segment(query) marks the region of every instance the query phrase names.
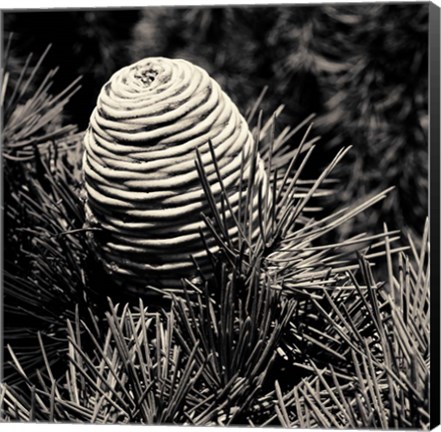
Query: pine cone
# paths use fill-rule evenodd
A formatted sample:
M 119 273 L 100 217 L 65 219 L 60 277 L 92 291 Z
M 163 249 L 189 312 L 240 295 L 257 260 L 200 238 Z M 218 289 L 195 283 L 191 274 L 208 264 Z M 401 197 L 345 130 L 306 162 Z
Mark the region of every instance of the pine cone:
M 233 212 L 237 214 L 241 205 L 239 190 L 242 162 L 244 175 L 242 189 L 248 178 L 254 142 L 246 122 L 230 99 L 204 70 L 186 61 L 156 57 L 144 59 L 115 73 L 102 88 L 85 137 L 85 151 L 83 163 L 86 195 L 86 213 L 89 224 L 101 227 L 101 232 L 92 236 L 97 252 L 107 270 L 113 274 L 117 282 L 130 286 L 151 285 L 166 287 L 179 287 L 181 278 L 191 278 L 196 275 L 193 256 L 203 270 L 208 268 L 208 258 L 199 232 L 207 230 L 200 213 L 209 213 L 209 208 L 195 164 L 196 149 L 199 149 L 206 174 L 220 209 L 220 188 L 208 143 L 212 143 L 218 164 Z M 265 185 L 267 180 L 262 161 L 258 154 L 256 182 Z M 227 210 L 229 237 L 235 238 L 238 231 L 231 214 Z M 208 236 L 208 248 L 214 252 L 218 249 L 215 240 Z

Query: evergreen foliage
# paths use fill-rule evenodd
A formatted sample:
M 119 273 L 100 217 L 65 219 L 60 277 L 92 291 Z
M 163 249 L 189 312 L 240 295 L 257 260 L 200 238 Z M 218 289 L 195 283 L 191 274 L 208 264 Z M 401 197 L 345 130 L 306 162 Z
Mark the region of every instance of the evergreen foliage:
M 408 205 L 405 199 L 393 201 L 394 211 L 389 211 L 388 197 L 408 194 L 423 198 L 427 185 L 426 115 L 425 81 L 414 82 L 416 76 L 424 76 L 426 6 L 357 6 L 307 8 L 147 9 L 135 32 L 134 55 L 175 55 L 179 53 L 207 68 L 243 107 L 270 180 L 267 191 L 254 190 L 252 173 L 242 191 L 246 209 L 234 218 L 238 235 L 231 239 L 225 225 L 231 206 L 212 146 L 211 155 L 217 178 L 209 182 L 198 153 L 194 162 L 211 211 L 201 216 L 220 251 L 209 255 L 212 268 L 193 280 L 182 280 L 182 289 L 160 290 L 148 286 L 141 292 L 125 291 L 114 283 L 97 262 L 85 222 L 81 171 L 82 135 L 69 119 L 69 102 L 77 90 L 77 81 L 57 93 L 50 87 L 56 72 L 43 73 L 46 53 L 35 63 L 31 58 L 23 64 L 13 56 L 4 64 L 1 105 L 4 113 L 2 159 L 4 179 L 4 248 L 9 252 L 4 265 L 4 381 L 0 385 L 0 421 L 26 421 L 217 425 L 277 425 L 293 427 L 378 428 L 429 428 L 429 391 L 430 258 L 426 201 L 421 198 L 409 220 L 398 220 L 398 229 L 409 224 L 419 235 L 402 240 L 399 230 L 389 230 L 386 225 L 372 234 L 379 221 L 390 221 Z M 373 163 L 383 162 L 381 180 L 360 169 L 360 164 Z M 372 57 L 398 54 L 404 64 L 395 66 Z M 258 211 L 259 236 L 251 237 L 250 215 Z M 305 100 L 306 84 L 310 95 L 321 93 L 315 108 Z M 407 176 L 398 176 L 398 170 L 408 158 L 412 163 Z M 326 143 L 317 145 L 316 131 L 325 133 Z M 280 127 L 295 118 L 296 128 Z M 311 109 L 319 113 L 312 127 Z M 285 111 L 278 103 L 285 95 Z M 262 73 L 251 81 L 255 69 Z
M 368 4 L 308 6 L 197 8 L 146 8 L 134 30 L 133 61 L 152 54 L 187 59 L 202 66 L 219 82 L 243 111 L 266 85 L 270 90 L 261 107 L 268 113 L 284 103 L 285 109 L 281 117 L 282 124 L 296 124 L 312 113 L 317 113 L 316 130 L 323 138 L 322 153 L 316 155 L 310 167 L 311 173 L 319 172 L 336 147 L 352 145 L 351 163 L 340 165 L 336 173 L 342 185 L 338 195 L 328 204 L 336 207 L 361 198 L 368 192 L 394 186 L 397 190 L 374 212 L 361 215 L 353 223 L 375 232 L 381 229 L 383 221 L 401 228 L 411 227 L 421 236 L 428 203 L 427 167 L 428 89 L 428 4 Z M 348 224 L 340 234 L 340 239 L 351 233 L 352 225 Z
M 424 232 L 424 241 L 421 250 L 416 250 L 413 240 L 409 238 L 410 254 L 400 252 L 396 272 L 392 263 L 394 259 L 388 240 L 386 246 L 389 273 L 388 280 L 383 283 L 376 282 L 369 261 L 360 257 L 360 277 L 351 274 L 351 281 L 325 294 L 323 301 L 313 299 L 299 325 L 292 325 L 292 345 L 288 345 L 297 364 L 310 370 L 311 374 L 283 395 L 280 385 L 276 382 L 275 387 L 277 416 L 283 426 L 334 428 L 361 428 L 402 429 L 411 428 L 426 429 L 430 428 L 429 403 L 429 376 L 430 354 L 429 346 L 430 298 L 430 284 L 428 246 L 427 240 L 428 228 L 427 223 Z

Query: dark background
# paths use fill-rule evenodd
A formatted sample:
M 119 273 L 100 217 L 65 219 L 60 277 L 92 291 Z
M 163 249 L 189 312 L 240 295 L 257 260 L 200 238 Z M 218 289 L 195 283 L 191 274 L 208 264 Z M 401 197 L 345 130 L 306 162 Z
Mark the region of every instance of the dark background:
M 253 104 L 264 87 L 268 88 L 262 107 L 267 116 L 283 102 L 285 109 L 279 120 L 279 129 L 287 125 L 294 126 L 312 113 L 316 114 L 314 133 L 323 137 L 307 174 L 315 177 L 342 145 L 353 145 L 351 152 L 334 174 L 340 181 L 338 193 L 325 205 L 331 209 L 352 203 L 366 195 L 393 185 L 397 187 L 386 201 L 340 229 L 337 236 L 366 231 L 380 231 L 384 221 L 392 228 L 410 229 L 420 235 L 427 215 L 428 99 L 427 91 L 428 59 L 428 4 L 370 4 L 323 6 L 150 8 L 139 10 L 113 10 L 4 12 L 4 39 L 12 37 L 12 62 L 18 73 L 30 51 L 38 57 L 48 45 L 52 47 L 44 64 L 46 69 L 60 66 L 53 90 L 55 94 L 82 74 L 82 87 L 66 108 L 63 121 L 76 124 L 82 130 L 86 128 L 100 88 L 116 70 L 143 57 L 158 56 L 187 59 L 204 68 L 218 81 L 243 112 Z M 289 145 L 298 145 L 298 138 Z

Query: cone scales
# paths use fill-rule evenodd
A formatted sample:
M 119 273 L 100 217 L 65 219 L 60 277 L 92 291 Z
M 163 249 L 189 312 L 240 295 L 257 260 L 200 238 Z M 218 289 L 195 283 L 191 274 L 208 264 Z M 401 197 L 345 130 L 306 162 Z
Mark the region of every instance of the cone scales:
M 172 288 L 180 285 L 181 277 L 192 278 L 196 273 L 192 256 L 203 270 L 209 264 L 200 232 L 207 230 L 200 213 L 209 214 L 208 205 L 195 164 L 196 148 L 200 152 L 207 177 L 220 209 L 220 188 L 208 142 L 212 143 L 229 200 L 236 216 L 240 206 L 245 206 L 246 182 L 249 174 L 254 142 L 246 122 L 230 99 L 204 70 L 186 61 L 161 58 L 146 58 L 115 73 L 101 90 L 84 140 L 85 150 L 83 162 L 86 197 L 86 213 L 88 224 L 102 229 L 93 236 L 96 251 L 107 269 L 119 283 L 129 286 L 152 285 Z M 256 180 L 265 192 L 267 180 L 262 161 L 258 155 Z M 229 234 L 234 239 L 238 231 L 231 214 L 227 211 Z M 209 249 L 215 252 L 217 247 L 211 236 L 207 236 Z M 245 176 L 242 180 L 242 194 L 239 193 L 241 166 Z M 252 216 L 256 222 L 256 210 Z

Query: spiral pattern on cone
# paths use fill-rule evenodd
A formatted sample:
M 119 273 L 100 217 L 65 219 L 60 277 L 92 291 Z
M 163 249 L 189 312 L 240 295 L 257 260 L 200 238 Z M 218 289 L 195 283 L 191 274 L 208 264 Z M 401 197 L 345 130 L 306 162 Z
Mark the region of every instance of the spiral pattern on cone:
M 247 179 L 254 145 L 252 136 L 245 121 L 234 104 L 215 81 L 202 69 L 184 60 L 174 60 L 163 58 L 146 58 L 115 73 L 102 88 L 85 137 L 85 151 L 83 163 L 86 197 L 86 216 L 90 222 L 102 228 L 102 232 L 94 237 L 96 248 L 107 269 L 115 275 L 118 281 L 133 284 L 148 284 L 173 287 L 179 285 L 181 277 L 191 277 L 195 272 L 192 255 L 203 269 L 208 263 L 199 231 L 206 229 L 200 213 L 208 211 L 208 204 L 195 165 L 195 150 L 199 149 L 204 167 L 216 199 L 220 199 L 220 190 L 208 142 L 212 143 L 229 200 L 236 214 L 241 204 L 238 192 L 242 162 Z M 258 155 L 256 182 L 267 182 L 262 160 Z M 237 233 L 237 228 L 231 219 L 229 234 L 234 237 Z M 207 244 L 212 251 L 217 250 L 214 240 Z

